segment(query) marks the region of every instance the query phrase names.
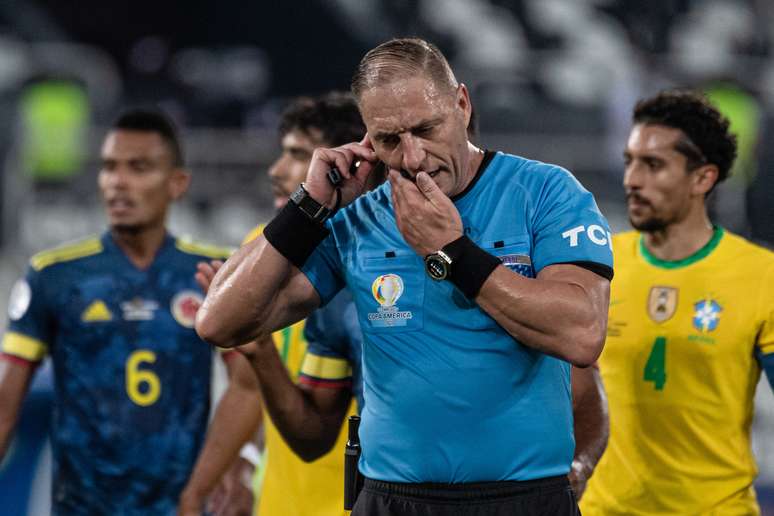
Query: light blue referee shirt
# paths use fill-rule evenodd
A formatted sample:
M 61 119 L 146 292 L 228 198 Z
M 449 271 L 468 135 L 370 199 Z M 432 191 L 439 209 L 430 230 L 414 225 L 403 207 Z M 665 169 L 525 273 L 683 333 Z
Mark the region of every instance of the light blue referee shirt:
M 520 344 L 494 320 L 448 281 L 436 282 L 425 273 L 423 260 L 405 241 L 395 225 L 389 182 L 350 204 L 327 223 L 332 233 L 311 256 L 303 270 L 326 304 L 346 284 L 354 296 L 361 327 L 364 333 L 363 374 L 365 403 L 360 430 L 363 452 L 359 468 L 366 477 L 393 482 L 440 482 L 451 483 L 532 479 L 568 474 L 574 450 L 570 364 Z M 461 216 L 465 233 L 480 247 L 499 258 L 511 271 L 530 278 L 552 263 L 578 263 L 612 277 L 612 255 L 609 227 L 592 197 L 571 174 L 562 168 L 498 152 L 487 154 L 472 184 L 453 200 Z

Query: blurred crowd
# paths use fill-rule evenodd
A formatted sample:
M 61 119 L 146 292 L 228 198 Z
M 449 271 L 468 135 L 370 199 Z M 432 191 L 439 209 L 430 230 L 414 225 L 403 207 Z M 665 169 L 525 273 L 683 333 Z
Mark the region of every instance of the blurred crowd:
M 172 213 L 172 228 L 179 234 L 191 233 L 219 244 L 234 245 L 256 224 L 268 220 L 274 210 L 266 170 L 280 148 L 276 132 L 280 113 L 292 96 L 348 88 L 351 72 L 364 51 L 393 35 L 417 35 L 434 41 L 447 54 L 460 80 L 469 86 L 478 121 L 478 144 L 566 166 L 593 192 L 615 231 L 626 228 L 626 212 L 620 186 L 623 168 L 622 141 L 629 128 L 631 107 L 637 99 L 668 86 L 701 87 L 729 118 L 739 139 L 739 156 L 731 178 L 713 194 L 711 209 L 716 222 L 763 245 L 774 246 L 774 146 L 767 144 L 774 133 L 774 3 L 764 0 L 427 0 L 396 2 L 388 0 L 308 0 L 301 2 L 156 2 L 108 3 L 86 0 L 74 5 L 46 0 L 0 4 L 0 112 L 7 122 L 0 125 L 0 287 L 6 293 L 31 253 L 98 230 L 104 226 L 95 190 L 98 149 L 107 124 L 126 106 L 156 105 L 172 115 L 183 130 L 182 139 L 193 178 L 189 195 Z M 774 401 L 767 389 L 760 389 L 754 443 L 761 470 L 759 495 L 774 500 L 774 443 L 762 439 L 774 427 Z

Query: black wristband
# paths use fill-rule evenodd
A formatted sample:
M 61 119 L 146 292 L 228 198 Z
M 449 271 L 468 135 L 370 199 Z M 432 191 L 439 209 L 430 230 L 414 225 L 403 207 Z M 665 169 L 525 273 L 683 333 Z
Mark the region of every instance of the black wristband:
M 327 237 L 330 232 L 326 227 L 312 220 L 293 201 L 288 201 L 282 209 L 265 228 L 263 233 L 266 239 L 274 248 L 294 265 L 300 269 L 319 244 Z
M 500 259 L 488 253 L 482 249 L 466 236 L 463 236 L 441 248 L 452 260 L 451 273 L 448 278 L 454 285 L 458 287 L 467 298 L 472 300 L 477 296 L 484 283 L 497 266 L 501 264 Z

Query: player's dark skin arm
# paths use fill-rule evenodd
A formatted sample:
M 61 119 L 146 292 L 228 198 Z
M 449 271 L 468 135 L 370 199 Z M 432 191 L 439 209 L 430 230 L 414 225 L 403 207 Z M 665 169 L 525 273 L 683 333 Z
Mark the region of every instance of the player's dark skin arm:
M 205 500 L 212 492 L 225 473 L 238 459 L 239 451 L 243 445 L 252 439 L 260 425 L 262 416 L 262 408 L 258 383 L 246 360 L 240 353 L 232 353 L 225 361 L 229 376 L 229 384 L 218 404 L 207 434 L 206 439 L 190 477 L 180 497 L 179 515 L 200 514 Z
M 25 362 L 9 357 L 0 357 L 0 463 L 3 460 L 18 418 L 20 407 L 29 388 L 35 369 L 35 364 Z
M 595 367 L 583 368 L 572 367 L 572 382 L 574 429 L 576 444 L 575 453 L 569 477 L 578 501 L 582 496 L 588 480 L 591 476 L 606 447 L 609 435 L 609 422 L 607 401 L 603 385 L 598 371 Z
M 351 398 L 351 391 L 347 389 L 332 389 L 321 387 L 310 387 L 293 383 L 269 335 L 261 339 L 238 347 L 237 350 L 245 356 L 259 382 L 265 407 L 277 428 L 292 450 L 305 461 L 312 461 L 330 451 L 337 438 Z M 224 265 L 218 261 L 199 264 L 196 279 L 203 291 L 208 292 L 217 273 Z
M 293 383 L 273 343 L 268 339 L 261 343 L 255 342 L 238 349 L 247 356 L 255 374 L 259 379 L 265 406 L 272 420 L 286 442 L 303 461 L 311 462 L 322 456 L 332 449 L 337 439 L 352 397 L 350 389 L 317 387 Z

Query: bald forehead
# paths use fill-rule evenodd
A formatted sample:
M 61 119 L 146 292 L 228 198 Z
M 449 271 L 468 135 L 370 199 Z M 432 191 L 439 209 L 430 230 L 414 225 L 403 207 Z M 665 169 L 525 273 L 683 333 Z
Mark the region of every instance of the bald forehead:
M 403 77 L 393 77 L 388 81 L 383 81 L 375 83 L 368 90 L 364 91 L 361 100 L 384 94 L 388 92 L 398 96 L 411 95 L 419 94 L 428 101 L 433 101 L 446 97 L 452 98 L 455 90 L 439 84 L 430 77 L 425 74 L 416 74 Z
M 457 82 L 450 70 L 438 71 L 434 72 L 430 69 L 417 67 L 414 63 L 408 63 L 392 59 L 385 58 L 371 63 L 367 72 L 364 76 L 364 85 L 357 100 L 361 101 L 368 91 L 386 86 L 413 80 L 421 77 L 430 84 L 439 93 L 451 94 L 456 90 Z
M 426 126 L 433 126 L 441 122 L 454 106 L 455 96 L 438 88 L 437 84 L 425 77 L 420 76 L 402 80 L 396 80 L 364 92 L 360 101 L 360 106 L 363 119 L 372 138 L 379 140 L 392 135 Z

